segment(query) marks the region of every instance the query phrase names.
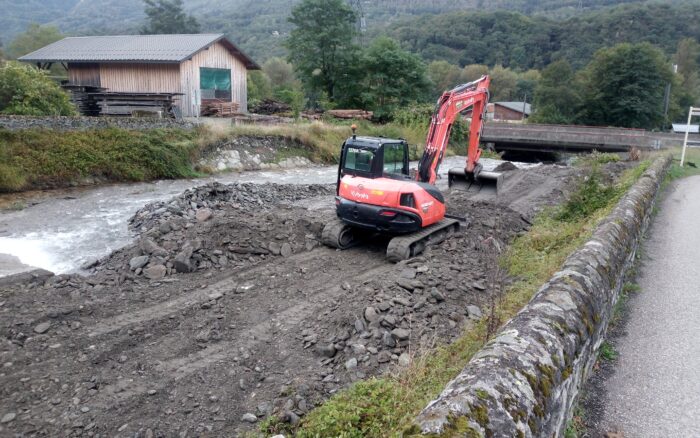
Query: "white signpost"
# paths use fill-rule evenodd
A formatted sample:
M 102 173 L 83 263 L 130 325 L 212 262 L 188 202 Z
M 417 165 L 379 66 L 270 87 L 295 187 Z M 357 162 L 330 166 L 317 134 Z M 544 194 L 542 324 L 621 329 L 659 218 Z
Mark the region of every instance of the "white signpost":
M 681 159 L 680 166 L 683 167 L 684 163 L 685 155 L 688 144 L 688 138 L 690 130 L 691 120 L 694 115 L 700 117 L 700 108 L 696 108 L 690 107 L 687 125 L 685 133 L 683 146 Z M 699 143 L 696 141 L 691 141 L 694 145 Z

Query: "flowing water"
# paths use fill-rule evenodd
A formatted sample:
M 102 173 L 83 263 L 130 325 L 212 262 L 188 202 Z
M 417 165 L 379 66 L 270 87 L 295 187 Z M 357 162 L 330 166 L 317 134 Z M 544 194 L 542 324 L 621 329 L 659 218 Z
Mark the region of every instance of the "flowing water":
M 273 171 L 252 171 L 240 173 L 228 173 L 200 179 L 178 180 L 163 180 L 145 183 L 107 185 L 103 186 L 52 191 L 37 198 L 25 209 L 0 212 L 0 277 L 38 267 L 60 274 L 75 271 L 82 266 L 130 243 L 134 237 L 127 227 L 127 220 L 139 209 L 148 203 L 169 199 L 189 188 L 215 181 L 223 183 L 242 182 L 291 184 L 334 184 L 337 177 L 337 166 L 325 166 Z M 444 160 L 440 170 L 443 185 L 448 168 L 464 166 L 465 157 L 449 157 Z M 492 170 L 501 161 L 481 159 L 485 170 Z

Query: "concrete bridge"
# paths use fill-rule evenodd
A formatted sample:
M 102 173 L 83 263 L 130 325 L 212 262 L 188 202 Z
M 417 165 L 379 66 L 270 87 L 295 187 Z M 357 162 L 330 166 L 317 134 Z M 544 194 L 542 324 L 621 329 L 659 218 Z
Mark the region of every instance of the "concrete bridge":
M 547 152 L 583 152 L 595 150 L 610 152 L 626 152 L 632 147 L 643 149 L 658 149 L 682 144 L 682 135 L 674 134 L 655 133 L 638 129 L 580 126 L 570 125 L 520 124 L 498 122 L 487 122 L 484 126 L 481 142 L 500 151 Z

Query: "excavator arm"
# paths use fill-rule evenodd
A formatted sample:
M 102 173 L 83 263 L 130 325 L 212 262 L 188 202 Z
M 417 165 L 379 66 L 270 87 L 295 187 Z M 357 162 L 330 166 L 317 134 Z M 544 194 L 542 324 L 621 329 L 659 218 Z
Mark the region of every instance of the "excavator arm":
M 467 153 L 467 162 L 464 170 L 468 179 L 475 179 L 478 175 L 480 168 L 478 164 L 481 152 L 479 148 L 479 143 L 483 125 L 483 119 L 489 96 L 490 76 L 484 76 L 476 81 L 461 85 L 444 93 L 439 99 L 432 117 L 424 153 L 420 161 L 416 178 L 421 182 L 435 184 L 439 167 L 447 147 L 452 127 L 459 114 L 463 113 L 472 107 L 472 121 L 470 127 L 469 143 Z

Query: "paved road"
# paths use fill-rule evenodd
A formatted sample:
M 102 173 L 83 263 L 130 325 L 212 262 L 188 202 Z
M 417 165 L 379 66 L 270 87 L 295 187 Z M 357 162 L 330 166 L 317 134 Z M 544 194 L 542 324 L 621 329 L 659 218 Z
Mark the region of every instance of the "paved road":
M 619 355 L 614 374 L 606 381 L 605 414 L 601 421 L 602 430 L 623 432 L 625 438 L 668 437 L 700 437 L 700 175 L 677 182 L 666 195 L 645 245 L 640 279 L 641 293 L 631 301 L 629 318 L 624 335 L 615 342 Z

